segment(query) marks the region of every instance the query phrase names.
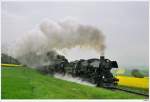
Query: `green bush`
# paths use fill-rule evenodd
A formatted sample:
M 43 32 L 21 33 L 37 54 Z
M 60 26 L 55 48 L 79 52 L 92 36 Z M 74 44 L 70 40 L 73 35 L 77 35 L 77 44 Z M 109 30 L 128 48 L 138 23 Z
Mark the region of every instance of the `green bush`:
M 141 71 L 137 69 L 133 69 L 131 72 L 131 75 L 138 78 L 143 78 L 145 76 L 141 73 L 143 72 L 139 72 Z

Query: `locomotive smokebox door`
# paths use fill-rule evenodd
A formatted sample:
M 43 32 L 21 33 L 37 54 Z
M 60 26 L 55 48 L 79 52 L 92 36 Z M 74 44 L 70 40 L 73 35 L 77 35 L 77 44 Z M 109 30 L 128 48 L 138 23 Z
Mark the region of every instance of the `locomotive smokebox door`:
M 116 61 L 111 61 L 111 67 L 114 68 L 118 68 L 118 65 Z

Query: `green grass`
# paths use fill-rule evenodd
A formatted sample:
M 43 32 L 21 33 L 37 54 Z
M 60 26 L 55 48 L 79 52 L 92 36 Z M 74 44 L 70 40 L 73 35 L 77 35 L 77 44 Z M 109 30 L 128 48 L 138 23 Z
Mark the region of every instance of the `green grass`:
M 62 80 L 58 79 L 52 77 L 47 75 L 43 75 L 36 71 L 36 70 L 24 67 L 2 67 L 2 99 L 145 99 L 146 97 L 138 95 L 128 93 L 120 91 L 113 91 L 101 88 L 93 87 L 79 84 L 72 82 Z

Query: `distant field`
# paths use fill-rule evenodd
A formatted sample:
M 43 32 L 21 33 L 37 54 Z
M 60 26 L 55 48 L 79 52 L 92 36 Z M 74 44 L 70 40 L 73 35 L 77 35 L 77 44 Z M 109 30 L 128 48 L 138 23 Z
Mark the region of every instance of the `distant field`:
M 43 75 L 36 71 L 36 70 L 24 67 L 2 67 L 2 99 L 143 99 L 146 97 L 142 96 L 119 91 L 113 91 L 101 88 L 93 87 L 79 84 L 72 82 L 62 80 L 58 79 L 52 77 L 47 75 Z
M 112 72 L 113 74 L 119 76 L 117 75 L 122 76 L 134 76 L 131 74 L 132 70 L 130 69 L 131 70 L 127 69 L 120 68 L 116 70 L 113 70 Z M 140 67 L 142 68 L 137 68 L 141 73 L 141 74 L 145 76 L 143 77 L 149 77 L 149 68 L 145 67 Z
M 21 67 L 22 65 L 10 64 L 1 64 L 2 67 Z

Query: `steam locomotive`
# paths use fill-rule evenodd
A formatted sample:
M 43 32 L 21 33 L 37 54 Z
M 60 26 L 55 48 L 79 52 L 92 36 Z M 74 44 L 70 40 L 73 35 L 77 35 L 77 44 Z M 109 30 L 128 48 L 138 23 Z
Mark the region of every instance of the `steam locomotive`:
M 116 61 L 112 61 L 108 59 L 104 59 L 106 58 L 104 56 L 100 56 L 100 59 L 95 59 L 97 58 L 91 59 L 87 59 L 89 60 L 82 59 L 70 62 L 64 57 L 66 56 L 58 55 L 57 55 L 55 59 L 51 65 L 45 66 L 43 67 L 45 68 L 44 71 L 45 72 L 52 75 L 56 73 L 59 73 L 65 75 L 65 74 L 69 74 L 73 76 L 74 77 L 80 77 L 83 81 L 87 81 L 91 83 L 96 85 L 98 87 L 113 88 L 118 85 L 117 84 L 117 83 L 119 80 L 115 78 L 111 72 L 111 69 L 114 68 L 118 68 L 118 65 Z

